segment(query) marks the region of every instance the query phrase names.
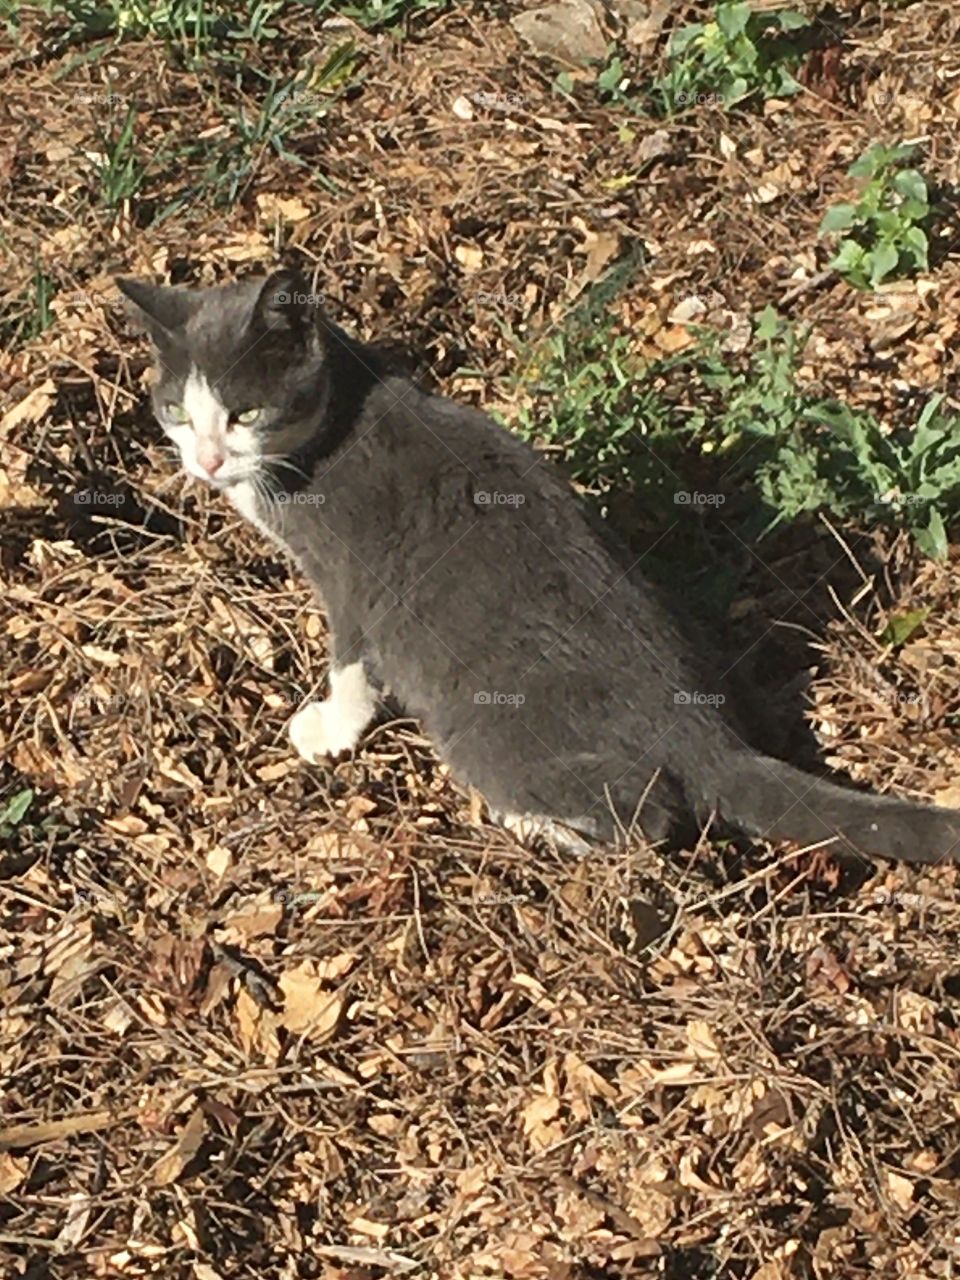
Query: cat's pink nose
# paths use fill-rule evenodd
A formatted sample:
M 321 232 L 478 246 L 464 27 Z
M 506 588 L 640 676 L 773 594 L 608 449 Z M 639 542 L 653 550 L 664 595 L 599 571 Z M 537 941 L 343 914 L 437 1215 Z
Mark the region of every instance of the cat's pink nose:
M 222 466 L 225 460 L 223 453 L 219 452 L 198 455 L 198 461 L 203 470 L 210 475 L 216 474 Z

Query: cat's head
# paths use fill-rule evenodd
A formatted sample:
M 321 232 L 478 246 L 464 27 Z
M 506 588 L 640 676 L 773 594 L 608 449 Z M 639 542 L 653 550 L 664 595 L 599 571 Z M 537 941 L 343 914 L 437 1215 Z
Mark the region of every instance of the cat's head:
M 116 282 L 154 342 L 155 372 L 152 395 L 157 420 L 178 448 L 187 472 L 222 489 L 257 476 L 272 462 L 295 455 L 316 432 L 324 407 L 327 326 L 302 274 L 284 268 L 265 278 L 208 288 L 159 286 L 136 279 L 118 278 Z

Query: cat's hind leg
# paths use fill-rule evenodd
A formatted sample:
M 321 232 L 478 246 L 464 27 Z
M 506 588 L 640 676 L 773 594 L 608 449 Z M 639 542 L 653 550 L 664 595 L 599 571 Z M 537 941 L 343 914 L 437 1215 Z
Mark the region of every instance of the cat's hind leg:
M 293 716 L 288 729 L 289 740 L 301 758 L 313 764 L 323 757 L 334 757 L 354 748 L 375 716 L 377 705 L 377 692 L 369 682 L 362 662 L 355 662 L 346 666 L 332 668 L 330 674 L 330 694 L 325 700 L 307 703 Z

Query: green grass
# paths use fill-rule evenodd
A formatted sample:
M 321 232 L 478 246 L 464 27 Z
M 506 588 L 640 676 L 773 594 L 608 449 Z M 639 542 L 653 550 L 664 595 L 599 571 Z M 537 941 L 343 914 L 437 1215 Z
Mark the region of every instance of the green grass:
M 148 167 L 140 156 L 137 144 L 136 130 L 137 112 L 134 106 L 128 105 L 121 120 L 112 120 L 106 131 L 99 133 L 104 161 L 96 170 L 95 181 L 101 201 L 113 210 L 126 200 L 140 194 Z
M 93 40 L 155 39 L 176 51 L 191 66 L 211 58 L 245 62 L 251 45 L 259 46 L 281 37 L 279 19 L 290 15 L 293 8 L 284 0 L 255 0 L 252 5 L 236 1 L 218 4 L 205 0 L 105 0 L 42 0 L 41 7 L 53 16 L 67 21 L 65 43 L 78 44 Z M 339 0 L 309 0 L 295 7 L 306 13 L 315 24 L 330 16 L 343 15 L 367 29 L 404 28 L 417 18 L 447 8 L 451 0 L 372 0 L 359 4 L 344 4 Z
M 33 339 L 50 326 L 54 318 L 50 305 L 57 291 L 55 281 L 38 264 L 34 270 L 29 288 L 6 304 L 0 315 L 0 341 L 11 350 Z
M 520 366 L 525 388 L 534 392 L 534 407 L 523 412 L 513 427 L 561 456 L 573 477 L 604 502 L 612 493 L 630 494 L 654 524 L 673 523 L 682 505 L 722 506 L 744 501 L 753 507 L 759 537 L 786 522 L 816 511 L 855 522 L 908 529 L 926 555 L 943 559 L 947 549 L 946 525 L 960 517 L 960 419 L 943 411 L 943 396 L 931 396 L 916 423 L 889 430 L 869 412 L 811 394 L 795 377 L 805 337 L 780 321 L 770 307 L 756 318 L 752 343 L 746 359 L 735 361 L 723 353 L 714 337 L 704 332 L 698 345 L 670 358 L 648 361 L 639 356 L 634 339 L 588 308 L 575 313 L 564 327 L 523 353 Z
M 49 13 L 67 21 L 65 44 L 81 44 L 93 40 L 154 39 L 177 51 L 189 65 L 197 65 L 216 51 L 227 56 L 242 57 L 247 46 L 276 38 L 281 32 L 272 22 L 286 7 L 283 0 L 256 0 L 252 6 L 211 4 L 208 0 L 170 0 L 166 3 L 154 3 L 150 0 L 66 0 L 65 4 L 53 0 L 44 0 L 43 6 Z

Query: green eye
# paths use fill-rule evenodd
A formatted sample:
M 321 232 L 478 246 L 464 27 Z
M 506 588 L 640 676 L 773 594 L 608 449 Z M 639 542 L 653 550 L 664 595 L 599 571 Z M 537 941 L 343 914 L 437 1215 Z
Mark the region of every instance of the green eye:
M 234 415 L 236 422 L 242 425 L 250 425 L 256 421 L 261 415 L 263 411 L 259 408 L 255 408 Z
M 179 424 L 184 424 L 188 422 L 188 416 L 182 405 L 169 401 L 164 404 L 164 409 L 173 420 Z

